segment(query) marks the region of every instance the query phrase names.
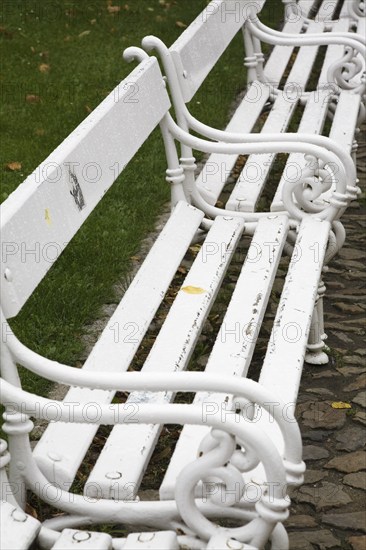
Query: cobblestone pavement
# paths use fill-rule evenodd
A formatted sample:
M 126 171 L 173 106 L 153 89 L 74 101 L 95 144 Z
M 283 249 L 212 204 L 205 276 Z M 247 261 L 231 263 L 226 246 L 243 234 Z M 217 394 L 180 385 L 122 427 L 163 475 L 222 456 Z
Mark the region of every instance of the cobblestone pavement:
M 330 363 L 324 367 L 305 366 L 298 402 L 297 411 L 304 443 L 304 457 L 307 467 L 304 485 L 292 493 L 292 513 L 287 523 L 292 550 L 332 549 L 337 548 L 359 550 L 366 550 L 366 515 L 365 510 L 366 470 L 366 383 L 365 315 L 366 305 L 365 272 L 366 247 L 365 168 L 366 152 L 365 135 L 361 134 L 358 162 L 360 183 L 364 192 L 358 203 L 351 204 L 343 219 L 347 234 L 345 246 L 331 264 L 325 279 L 327 290 L 325 305 L 325 323 L 328 335 L 327 344 L 331 349 Z M 338 404 L 349 408 L 333 408 Z

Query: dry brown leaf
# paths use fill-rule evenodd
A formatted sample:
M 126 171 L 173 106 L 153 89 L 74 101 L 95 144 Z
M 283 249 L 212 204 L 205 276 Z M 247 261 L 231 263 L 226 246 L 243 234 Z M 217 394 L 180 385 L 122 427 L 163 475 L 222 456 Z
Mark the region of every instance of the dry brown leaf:
M 27 103 L 39 103 L 41 100 L 40 96 L 39 96 L 35 94 L 27 94 L 25 99 Z
M 43 63 L 39 65 L 39 71 L 42 73 L 48 73 L 50 69 L 50 65 L 46 64 L 47 63 Z
M 85 109 L 88 114 L 92 112 L 92 108 L 88 105 L 85 105 Z
M 176 21 L 176 23 L 175 23 L 177 27 L 182 28 L 186 28 L 187 26 L 184 22 L 180 21 Z
M 91 21 L 90 19 L 90 22 L 92 25 L 95 24 L 97 20 L 96 19 L 92 19 Z
M 25 512 L 29 515 L 37 519 L 38 519 L 38 516 L 36 511 L 28 502 L 26 505 Z
M 7 164 L 6 163 L 6 168 L 11 171 L 17 171 L 21 170 L 22 166 L 22 164 L 21 163 L 17 161 L 14 161 Z
M 38 136 L 43 136 L 45 134 L 45 130 L 42 128 L 38 128 L 35 130 L 35 134 Z

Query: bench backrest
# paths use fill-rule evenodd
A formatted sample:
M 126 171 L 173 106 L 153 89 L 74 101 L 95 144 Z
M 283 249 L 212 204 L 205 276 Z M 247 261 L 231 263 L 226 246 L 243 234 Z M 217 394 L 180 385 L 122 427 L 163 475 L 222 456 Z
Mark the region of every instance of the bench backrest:
M 169 49 L 173 58 L 180 81 L 185 103 L 190 101 L 235 35 L 241 28 L 253 9 L 257 13 L 262 7 L 266 0 L 213 0 L 208 5 L 172 45 Z
M 171 105 L 156 58 L 152 57 L 142 63 L 108 95 L 105 99 L 4 202 L 1 208 L 2 255 L 1 278 L 1 305 L 7 318 L 15 316 L 19 311 L 60 254 L 136 152 L 161 120 Z

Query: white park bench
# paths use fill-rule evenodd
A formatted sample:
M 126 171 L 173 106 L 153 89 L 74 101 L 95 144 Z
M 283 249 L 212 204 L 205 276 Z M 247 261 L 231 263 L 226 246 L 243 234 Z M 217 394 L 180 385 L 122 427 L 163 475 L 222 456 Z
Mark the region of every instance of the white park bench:
M 185 171 L 185 193 L 187 201 L 198 207 L 213 218 L 223 212 L 215 206 L 219 198 L 226 210 L 246 212 L 246 220 L 256 211 L 261 197 L 273 178 L 272 167 L 277 168 L 277 153 L 265 151 L 260 144 L 265 141 L 278 141 L 280 132 L 283 139 L 298 139 L 297 135 L 287 133 L 292 122 L 298 120 L 298 132 L 306 142 L 327 146 L 321 134 L 327 132 L 337 154 L 352 153 L 356 164 L 357 143 L 354 137 L 365 115 L 364 98 L 366 80 L 359 75 L 363 72 L 365 47 L 361 36 L 347 32 L 352 23 L 346 17 L 334 22 L 331 33 L 324 19 L 333 13 L 336 3 L 329 0 L 318 3 L 318 19 L 304 26 L 304 19 L 298 17 L 285 23 L 286 32 L 276 32 L 262 25 L 259 20 L 263 0 L 235 2 L 230 0 L 213 0 L 169 49 L 158 38 L 150 36 L 143 39 L 142 44 L 146 51 L 154 49 L 159 53 L 170 88 L 178 125 L 185 131 L 193 130 L 206 138 L 225 143 L 246 142 L 249 147 L 240 154 L 251 153 L 249 144 L 257 144 L 255 152 L 249 155 L 234 185 L 226 195 L 222 195 L 238 159 L 238 154 L 212 153 L 195 179 L 195 161 L 191 146 L 183 145 L 181 149 L 181 163 Z M 224 132 L 217 130 L 191 116 L 186 104 L 190 102 L 239 29 L 243 29 L 249 87 Z M 327 205 L 334 191 L 334 183 L 327 185 L 318 175 L 313 159 L 300 153 L 290 153 L 271 199 L 270 210 L 275 212 L 284 210 L 283 190 L 292 173 L 310 167 L 306 187 L 297 190 L 297 199 L 313 212 Z M 324 364 L 328 359 L 316 336 L 312 350 L 307 357 L 308 363 Z M 345 48 L 352 47 L 356 71 L 342 72 Z M 257 31 L 265 41 L 275 45 L 265 65 L 260 43 L 255 34 Z M 324 341 L 326 337 L 323 326 L 322 297 L 318 301 L 318 325 Z M 350 198 L 357 198 L 358 187 L 352 184 L 347 187 Z M 287 65 L 295 50 L 294 46 L 285 45 L 292 42 L 300 46 L 289 70 Z M 319 50 L 322 44 L 328 45 L 320 64 L 318 58 Z M 306 91 L 309 80 L 315 76 L 316 82 L 312 91 Z M 343 229 L 337 221 L 339 247 Z M 135 57 L 144 59 L 144 53 L 135 49 Z M 264 111 L 268 114 L 264 123 L 259 122 Z M 252 132 L 259 123 L 260 132 Z M 321 297 L 326 288 L 321 284 Z M 353 165 L 351 179 L 355 182 Z
M 169 85 L 179 126 L 186 131 L 192 130 L 214 141 L 258 143 L 278 139 L 278 134 L 286 132 L 293 120 L 299 120 L 297 133 L 305 134 L 302 138 L 308 142 L 321 143 L 316 136 L 321 135 L 328 118 L 332 121 L 329 136 L 339 150 L 356 152 L 357 146 L 354 135 L 365 114 L 363 99 L 366 82 L 363 77 L 365 47 L 360 36 L 345 32 L 348 24 L 344 18 L 334 23 L 334 32 L 326 32 L 322 20 L 309 23 L 305 34 L 276 33 L 260 23 L 259 19 L 264 0 L 249 1 L 213 0 L 169 49 L 158 38 L 151 36 L 143 38 L 142 45 L 148 51 L 155 49 L 161 58 Z M 186 104 L 190 102 L 236 34 L 243 27 L 249 88 L 224 132 L 215 129 L 191 116 Z M 212 206 L 216 204 L 239 155 L 212 154 L 193 184 L 191 161 L 192 151 L 188 146 L 181 150 L 186 174 L 185 190 L 187 199 L 213 217 L 217 212 Z M 277 155 L 256 153 L 249 157 L 225 205 L 227 210 L 254 212 L 268 180 Z M 286 173 L 294 166 L 304 167 L 306 160 L 296 154 L 290 155 L 271 205 L 271 211 L 283 210 L 282 192 Z M 355 71 L 342 72 L 337 61 L 343 66 L 345 47 L 352 49 Z M 274 47 L 265 64 L 257 32 L 267 43 L 280 44 Z M 286 23 L 285 30 L 299 33 L 303 28 L 303 20 L 297 19 L 295 29 L 293 21 Z M 314 68 L 321 45 L 329 44 L 320 67 Z M 270 108 L 269 113 L 259 133 L 252 132 L 264 111 Z M 317 81 L 313 92 L 306 91 L 309 80 L 315 76 Z M 289 70 L 289 62 L 294 53 L 295 46 L 286 45 L 289 41 L 300 46 Z M 335 1 L 323 0 L 323 5 L 335 7 Z M 335 32 L 339 23 L 340 32 Z M 327 201 L 326 192 L 322 198 Z
M 109 549 L 156 548 L 263 548 L 269 538 L 273 548 L 285 550 L 289 543 L 282 523 L 288 516 L 287 484 L 301 484 L 304 471 L 299 430 L 293 414 L 324 264 L 339 245 L 336 221 L 350 201 L 349 188 L 356 184 L 353 160 L 326 140 L 311 145 L 299 135 L 259 145 L 266 153 L 283 152 L 313 155 L 336 187 L 325 204 L 314 213 L 306 201 L 300 204 L 298 191 L 309 169 L 283 186 L 283 211 L 274 213 L 221 212 L 212 219 L 186 201 L 184 168 L 179 161 L 174 140 L 209 153 L 255 153 L 257 144 L 215 143 L 193 137 L 177 126 L 169 114 L 170 101 L 156 58 L 146 58 L 2 204 L 1 219 L 3 245 L 1 299 L 3 333 L 1 399 L 5 407 L 3 430 L 8 436 L 9 453 L 1 442 L 2 522 L 2 543 L 5 550 L 28 548 L 36 540 L 40 548 L 66 549 L 77 548 Z M 21 248 L 47 247 L 51 243 L 62 251 L 117 178 L 115 167 L 124 167 L 159 123 L 167 152 L 167 181 L 172 185 L 172 213 L 81 370 L 41 357 L 19 341 L 6 322 L 16 316 L 51 266 L 49 256 L 23 263 Z M 204 372 L 185 372 L 207 318 L 239 242 L 244 233 L 253 237 Z M 198 229 L 208 232 L 173 302 L 140 373 L 127 371 Z M 289 266 L 258 383 L 246 378 L 283 251 L 291 238 L 296 249 Z M 184 427 L 156 499 L 139 498 L 139 487 L 164 424 L 180 424 Z M 71 386 L 62 402 L 25 392 L 21 387 L 17 364 L 44 378 Z M 100 425 L 112 425 L 112 430 L 80 494 L 69 492 Z M 42 524 L 25 513 L 26 491 L 31 491 L 56 513 Z M 34 426 L 30 417 L 50 422 L 33 451 L 28 438 Z M 91 162 L 99 164 L 101 178 L 98 185 L 85 179 L 84 167 Z M 109 524 L 129 530 L 129 534 L 114 538 L 92 526 Z M 197 392 L 192 404 L 173 404 L 176 392 Z M 126 403 L 112 403 L 117 391 L 130 392 Z M 127 102 L 132 85 L 138 102 Z M 235 338 L 224 337 L 235 326 Z M 128 338 L 131 324 L 135 329 L 133 338 Z M 235 522 L 238 527 L 228 527 L 226 521 Z

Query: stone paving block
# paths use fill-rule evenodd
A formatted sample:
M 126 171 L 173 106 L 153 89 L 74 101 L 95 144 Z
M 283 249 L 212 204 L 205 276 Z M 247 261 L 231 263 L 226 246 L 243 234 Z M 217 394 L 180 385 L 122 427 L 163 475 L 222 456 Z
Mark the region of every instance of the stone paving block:
M 366 536 L 353 536 L 348 539 L 348 542 L 352 545 L 352 550 L 365 550 L 366 548 Z
M 343 483 L 352 487 L 362 489 L 366 491 L 366 472 L 359 472 L 355 473 L 347 474 L 343 479 Z
M 341 528 L 356 531 L 366 532 L 366 511 L 355 511 L 357 512 L 339 513 L 330 513 L 322 515 L 322 522 L 337 528 Z
M 366 431 L 362 428 L 358 426 L 347 427 L 335 435 L 337 441 L 336 450 L 355 451 L 361 449 L 366 445 Z
M 313 505 L 318 510 L 324 510 L 350 504 L 353 500 L 344 489 L 341 483 L 337 484 L 324 481 L 320 485 L 310 486 L 304 485 L 293 492 L 292 497 L 294 501 L 306 503 Z
M 366 391 L 361 391 L 363 392 L 359 392 L 353 400 L 352 398 L 352 402 L 363 407 L 364 408 L 366 408 Z
M 326 550 L 336 548 L 340 549 L 341 545 L 339 540 L 328 530 L 318 530 L 316 531 L 303 531 L 289 534 L 290 544 L 290 548 L 294 550 L 314 550 L 314 545 L 321 550 Z
M 356 472 L 366 469 L 366 451 L 355 451 L 342 456 L 338 456 L 334 458 L 324 465 L 325 468 L 330 468 L 335 469 L 341 472 L 349 473 Z

